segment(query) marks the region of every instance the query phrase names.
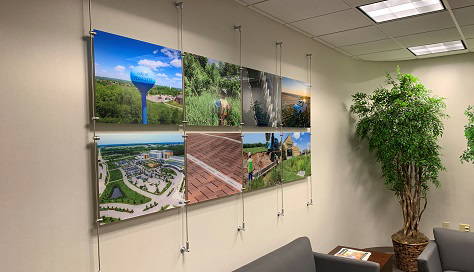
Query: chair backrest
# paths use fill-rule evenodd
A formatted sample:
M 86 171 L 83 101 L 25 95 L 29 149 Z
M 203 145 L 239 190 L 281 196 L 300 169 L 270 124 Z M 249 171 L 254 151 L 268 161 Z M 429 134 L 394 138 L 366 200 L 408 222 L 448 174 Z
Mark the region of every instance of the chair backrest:
M 443 270 L 447 270 L 469 272 L 474 272 L 474 233 L 463 232 L 439 228 L 433 230 L 436 243 L 437 244 Z
M 308 272 L 315 272 L 315 264 L 312 250 L 310 242 L 307 237 L 301 237 L 286 245 L 234 271 L 235 272 L 285 272 L 289 271 Z

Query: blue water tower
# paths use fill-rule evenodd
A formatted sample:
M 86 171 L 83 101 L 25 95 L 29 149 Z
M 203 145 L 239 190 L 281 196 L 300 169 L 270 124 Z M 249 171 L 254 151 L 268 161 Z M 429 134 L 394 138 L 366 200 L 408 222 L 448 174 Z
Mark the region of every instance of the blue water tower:
M 131 69 L 130 76 L 132 82 L 139 91 L 140 91 L 142 100 L 142 124 L 148 124 L 147 115 L 147 108 L 146 97 L 149 90 L 154 86 L 156 81 L 155 76 L 152 70 L 147 67 L 141 66 L 136 66 Z

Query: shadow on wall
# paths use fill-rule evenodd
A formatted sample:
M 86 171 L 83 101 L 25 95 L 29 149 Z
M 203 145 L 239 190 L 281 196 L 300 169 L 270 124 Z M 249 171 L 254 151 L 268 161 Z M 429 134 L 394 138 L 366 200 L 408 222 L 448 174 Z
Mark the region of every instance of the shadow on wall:
M 342 104 L 343 109 L 347 114 L 348 130 L 347 141 L 350 148 L 346 149 L 346 155 L 348 163 L 347 176 L 354 178 L 348 182 L 353 183 L 347 186 L 348 195 L 352 194 L 357 198 L 361 198 L 356 203 L 362 203 L 363 206 L 353 208 L 365 211 L 354 214 L 354 222 L 360 222 L 360 218 L 364 213 L 367 218 L 366 223 L 371 225 L 365 226 L 369 229 L 380 230 L 375 237 L 386 237 L 386 241 L 389 242 L 391 234 L 395 232 L 401 224 L 398 204 L 392 193 L 385 188 L 381 170 L 374 154 L 370 152 L 367 141 L 361 139 L 357 137 L 355 129 L 356 121 L 349 111 L 350 105 Z M 367 230 L 364 225 L 356 231 L 361 231 L 360 235 L 366 234 Z M 357 233 L 352 232 L 345 235 L 352 237 Z M 369 243 L 370 239 L 365 242 Z
M 184 37 L 183 42 L 185 47 L 190 48 L 193 54 L 196 46 L 189 46 L 189 40 L 187 37 L 193 36 L 193 40 L 197 37 L 202 40 L 210 42 L 214 44 L 218 44 L 224 49 L 230 49 L 233 54 L 227 59 L 219 59 L 225 61 L 235 60 L 234 62 L 238 61 L 238 50 L 236 50 L 238 43 L 236 32 L 232 27 L 234 23 L 241 21 L 241 18 L 233 17 L 237 14 L 227 14 L 220 12 L 229 6 L 229 1 L 201 0 L 195 1 L 185 2 L 183 6 L 183 19 Z M 124 14 L 128 17 L 136 16 L 142 19 L 146 19 L 152 22 L 169 28 L 176 29 L 176 41 L 179 39 L 178 30 L 179 23 L 178 18 L 178 10 L 174 3 L 178 2 L 174 0 L 159 0 L 161 1 L 149 0 L 141 1 L 137 3 L 133 1 L 121 1 L 97 0 L 95 5 L 99 5 L 108 9 L 114 10 L 113 13 Z M 195 6 L 207 6 L 207 9 L 199 8 L 200 12 L 193 12 Z M 245 8 L 237 3 L 230 1 L 236 8 Z M 221 34 L 223 29 L 229 35 L 216 35 L 216 32 Z M 138 25 L 132 26 L 125 27 L 125 29 L 133 29 Z M 215 24 L 215 20 L 223 22 L 222 24 Z M 158 40 L 162 33 L 156 32 Z M 214 18 L 211 20 L 203 20 L 203 18 Z M 93 16 L 100 16 L 97 11 Z M 209 57 L 215 57 L 217 56 L 205 55 Z M 197 36 L 193 33 L 199 33 Z M 173 48 L 177 46 L 170 46 Z
M 174 27 L 177 27 L 177 11 L 175 6 L 176 0 L 158 1 L 149 0 L 147 1 L 140 1 L 140 3 L 124 1 L 98 0 L 93 2 L 93 10 L 95 5 L 100 5 L 111 8 L 124 13 L 136 15 L 137 17 L 144 18 L 164 24 L 168 24 L 172 23 Z M 97 16 L 98 14 L 93 12 L 93 16 Z

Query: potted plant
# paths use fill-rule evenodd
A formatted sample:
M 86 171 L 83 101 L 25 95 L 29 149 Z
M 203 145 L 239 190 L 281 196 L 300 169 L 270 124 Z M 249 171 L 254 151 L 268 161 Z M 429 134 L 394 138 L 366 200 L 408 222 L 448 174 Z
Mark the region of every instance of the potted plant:
M 464 133 L 467 140 L 467 148 L 464 152 L 460 157 L 462 162 L 470 162 L 474 163 L 474 108 L 473 106 L 469 106 L 465 112 L 465 116 L 466 115 L 468 119 L 468 123 L 465 127 Z
M 428 238 L 419 231 L 420 222 L 428 203 L 427 194 L 431 185 L 438 187 L 440 183 L 438 176 L 444 168 L 442 163 L 438 141 L 442 136 L 444 128 L 443 119 L 448 116 L 444 113 L 445 106 L 444 99 L 433 96 L 430 91 L 415 77 L 410 74 L 402 74 L 398 67 L 396 77 L 387 74 L 386 79 L 389 88 L 380 87 L 370 94 L 360 92 L 352 95 L 353 103 L 350 110 L 357 117 L 356 126 L 356 133 L 358 137 L 367 141 L 369 150 L 375 154 L 377 161 L 381 167 L 385 185 L 388 189 L 392 191 L 400 204 L 403 216 L 403 225 L 401 230 L 392 235 L 397 265 L 402 271 L 417 271 L 416 259 L 428 243 Z

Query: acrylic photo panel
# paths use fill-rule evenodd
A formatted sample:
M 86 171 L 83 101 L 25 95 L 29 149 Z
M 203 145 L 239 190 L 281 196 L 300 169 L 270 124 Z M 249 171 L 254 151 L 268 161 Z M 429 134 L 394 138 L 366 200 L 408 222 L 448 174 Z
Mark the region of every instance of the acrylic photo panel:
M 292 79 L 283 77 L 281 82 L 282 86 L 282 93 L 281 97 L 282 109 L 281 117 L 282 121 L 282 125 L 285 127 L 305 127 L 303 128 L 311 127 L 310 118 L 310 86 L 306 83 Z
M 282 179 L 284 183 L 285 183 L 301 179 L 311 175 L 311 134 L 307 132 L 294 132 L 290 133 L 284 133 L 282 140 Z
M 243 110 L 243 121 L 245 126 L 272 127 L 277 127 L 280 121 L 281 105 L 281 90 L 280 77 L 276 75 L 248 68 L 243 68 L 242 72 Z
M 243 174 L 242 163 L 242 145 L 241 134 L 235 133 L 189 133 L 186 138 L 187 152 L 187 200 L 192 204 L 235 194 L 242 191 Z
M 180 51 L 165 47 L 125 37 L 101 31 L 95 29 L 94 44 L 95 86 L 95 103 L 96 113 L 99 122 L 127 124 L 181 124 L 183 115 L 182 68 Z
M 280 133 L 243 133 L 243 154 L 244 176 L 244 183 L 245 191 L 251 191 L 276 185 L 280 183 L 281 179 L 281 170 L 280 166 L 281 160 L 281 138 Z
M 98 178 L 99 200 L 99 216 L 102 220 L 101 225 L 170 209 L 184 205 L 185 201 L 184 160 L 184 142 L 181 134 L 164 134 L 108 134 L 100 135 L 100 139 L 97 145 L 98 151 Z
M 189 53 L 185 53 L 184 60 L 184 76 L 186 115 L 186 119 L 189 125 L 198 126 L 239 126 L 241 121 L 241 95 L 240 66 Z

